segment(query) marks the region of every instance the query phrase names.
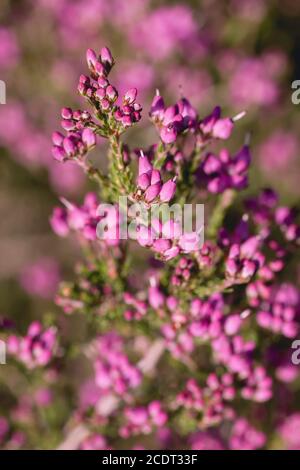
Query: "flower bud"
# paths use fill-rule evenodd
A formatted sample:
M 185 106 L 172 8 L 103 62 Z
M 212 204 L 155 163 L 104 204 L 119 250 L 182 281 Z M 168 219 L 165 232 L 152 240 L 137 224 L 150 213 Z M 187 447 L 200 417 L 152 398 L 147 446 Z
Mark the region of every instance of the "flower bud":
M 253 236 L 249 238 L 240 246 L 240 252 L 242 257 L 248 258 L 252 258 L 256 253 L 258 249 L 260 243 L 260 239 L 256 236 Z
M 108 80 L 107 79 L 103 77 L 99 77 L 97 81 L 98 84 L 100 88 L 106 88 L 109 84 Z
M 100 100 L 104 99 L 106 96 L 106 90 L 103 88 L 99 88 L 95 93 L 95 97 L 99 99 Z
M 70 120 L 65 119 L 61 121 L 61 124 L 62 128 L 66 130 L 66 131 L 70 131 L 75 129 L 76 128 L 76 124 L 71 120 Z
M 225 265 L 226 269 L 226 274 L 230 276 L 231 277 L 235 277 L 238 271 L 238 264 L 234 259 L 230 258 L 226 261 Z
M 87 89 L 85 84 L 81 83 L 79 83 L 77 89 L 80 95 L 85 96 L 86 92 Z
M 225 333 L 228 335 L 235 335 L 239 330 L 242 324 L 242 320 L 240 316 L 241 315 L 235 314 L 233 315 L 231 315 L 226 318 L 224 326 Z
M 64 136 L 59 132 L 53 132 L 52 136 L 52 140 L 53 144 L 57 146 L 61 146 L 63 143 Z
M 133 104 L 136 98 L 137 94 L 137 89 L 135 88 L 131 88 L 133 89 L 128 90 L 125 95 L 124 98 L 124 102 L 131 105 L 132 104 Z
M 251 260 L 245 260 L 240 274 L 242 279 L 247 279 L 253 276 L 255 273 L 257 269 L 257 266 L 255 262 Z
M 141 113 L 139 112 L 134 111 L 132 114 L 132 118 L 133 122 L 138 122 L 141 118 Z
M 138 103 L 134 102 L 136 103 L 133 103 L 133 105 L 134 111 L 138 112 L 142 111 L 142 106 Z
M 103 47 L 101 50 L 100 54 L 101 62 L 106 65 L 106 64 L 110 66 L 110 68 L 113 66 L 114 62 L 114 60 L 111 53 L 110 49 L 106 47 Z
M 215 107 L 211 114 L 205 118 L 203 120 L 200 124 L 200 129 L 204 134 L 208 134 L 211 133 L 215 124 L 220 118 L 221 113 L 221 109 L 218 105 L 217 107 Z
M 85 85 L 90 85 L 90 78 L 87 76 L 83 74 L 81 74 L 79 78 L 79 83 L 81 83 Z
M 175 142 L 177 137 L 177 131 L 172 123 L 170 125 L 162 127 L 160 131 L 160 136 L 162 141 L 166 144 L 170 144 Z
M 105 98 L 101 101 L 100 102 L 101 108 L 103 111 L 107 111 L 110 107 L 111 106 L 109 101 Z
M 95 146 L 96 142 L 96 137 L 93 131 L 89 128 L 85 128 L 82 133 L 82 140 L 85 145 L 89 148 Z
M 50 224 L 54 232 L 58 235 L 62 237 L 63 237 L 67 236 L 69 232 L 69 228 L 67 218 L 67 213 L 65 209 L 60 207 L 55 207 L 54 210 L 50 219 Z
M 230 180 L 229 176 L 225 174 L 221 174 L 221 176 L 213 178 L 214 179 L 210 180 L 207 186 L 208 191 L 214 194 L 220 193 L 224 191 L 230 184 Z
M 61 115 L 63 119 L 72 119 L 73 115 L 72 109 L 71 108 L 63 107 L 61 111 Z
M 176 189 L 176 184 L 173 178 L 164 183 L 163 185 L 159 195 L 161 201 L 164 202 L 169 202 L 173 197 L 175 193 Z
M 159 95 L 156 95 L 153 100 L 151 106 L 149 115 L 151 116 L 149 117 L 159 118 L 157 119 L 162 120 L 164 115 L 164 102 L 163 98 Z
M 86 53 L 86 58 L 89 68 L 94 68 L 97 61 L 97 56 L 94 50 L 89 48 Z
M 190 121 L 195 121 L 197 117 L 197 112 L 195 109 L 187 99 L 183 97 L 179 100 L 178 105 L 179 112 L 184 118 L 188 117 Z
M 65 161 L 67 157 L 66 153 L 62 147 L 60 146 L 53 146 L 52 149 L 52 154 L 55 160 L 61 162 Z
M 161 183 L 157 183 L 153 185 L 150 185 L 147 189 L 145 193 L 145 200 L 150 203 L 151 202 L 159 195 L 161 188 Z
M 240 245 L 238 243 L 234 243 L 230 248 L 228 257 L 231 258 L 236 258 L 240 256 Z
M 223 119 L 219 119 L 215 124 L 213 127 L 212 134 L 213 137 L 225 140 L 229 138 L 232 132 L 234 125 L 233 121 L 229 118 L 225 118 Z
M 95 64 L 95 71 L 98 76 L 102 77 L 106 75 L 105 69 L 102 63 L 97 61 Z
M 213 154 L 209 154 L 206 158 L 203 164 L 203 169 L 204 173 L 208 175 L 219 171 L 221 170 L 221 163 L 219 159 L 214 155 Z
M 161 307 L 164 303 L 164 296 L 160 291 L 157 286 L 151 286 L 148 290 L 148 296 L 149 302 L 152 308 L 157 309 Z
M 123 117 L 122 115 L 121 122 L 124 127 L 129 127 L 131 126 L 133 121 L 132 122 L 131 116 L 127 115 L 124 115 Z
M 66 153 L 70 156 L 74 155 L 76 152 L 76 146 L 72 140 L 70 138 L 66 137 L 63 142 L 63 146 Z
M 144 173 L 138 176 L 138 185 L 142 190 L 146 190 L 150 185 L 150 179 L 149 174 L 145 173 Z
M 106 94 L 108 98 L 110 101 L 114 101 L 118 98 L 118 94 L 116 89 L 111 85 L 108 85 L 106 89 Z
M 178 109 L 176 105 L 172 105 L 174 106 L 169 106 L 164 112 L 163 125 L 166 126 L 171 123 L 172 123 L 175 117 L 178 113 Z
M 151 172 L 153 167 L 152 166 L 147 156 L 145 156 L 143 152 L 141 152 L 141 156 L 139 158 L 138 166 L 139 166 L 138 170 L 138 174 L 140 175 L 146 173 Z
M 132 110 L 131 106 L 124 104 L 126 105 L 122 106 L 122 110 L 125 115 L 130 115 L 132 111 Z
M 161 178 L 160 171 L 156 169 L 154 169 L 151 174 L 151 184 L 155 184 L 161 182 Z
M 243 147 L 238 153 L 235 157 L 233 162 L 234 166 L 234 170 L 236 173 L 240 173 L 245 172 L 248 168 L 250 164 L 251 158 L 250 152 L 248 146 L 243 146 Z

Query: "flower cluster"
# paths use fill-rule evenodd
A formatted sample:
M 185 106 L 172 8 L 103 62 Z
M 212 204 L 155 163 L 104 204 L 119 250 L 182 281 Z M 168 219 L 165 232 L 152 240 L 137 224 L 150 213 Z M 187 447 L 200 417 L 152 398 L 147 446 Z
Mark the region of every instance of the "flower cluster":
M 141 119 L 141 105 L 136 102 L 137 90 L 133 88 L 127 91 L 123 97 L 122 104 L 118 106 L 114 104 L 118 98 L 118 92 L 115 87 L 109 83 L 108 76 L 114 64 L 114 60 L 109 49 L 104 46 L 98 56 L 94 50 L 90 49 L 87 50 L 86 58 L 90 72 L 90 77 L 83 75 L 80 76 L 78 87 L 78 92 L 89 100 L 99 112 L 104 120 L 109 122 L 110 126 L 114 120 L 114 130 L 123 131 L 128 127 L 137 122 Z
M 96 340 L 96 346 L 98 353 L 94 362 L 95 378 L 95 382 L 100 389 L 104 392 L 111 391 L 119 395 L 124 397 L 130 388 L 135 388 L 141 383 L 141 374 L 139 370 L 130 363 L 123 351 L 123 345 L 122 338 L 113 333 L 109 333 Z
M 292 338 L 296 337 L 299 331 L 300 321 L 300 302 L 299 293 L 292 284 L 282 284 L 271 291 L 269 296 L 259 305 L 257 315 L 257 322 L 261 327 L 269 329 L 275 333 L 280 333 L 288 338 Z
M 227 189 L 231 188 L 239 190 L 245 188 L 248 183 L 248 178 L 247 171 L 249 167 L 251 158 L 248 146 L 244 146 L 236 155 L 230 156 L 228 149 L 222 149 L 218 155 L 210 153 L 206 155 L 201 167 L 201 173 L 200 180 L 203 180 L 209 191 L 214 194 L 223 192 Z
M 8 350 L 10 354 L 14 355 L 17 359 L 21 361 L 29 368 L 33 368 L 46 365 L 51 361 L 54 356 L 57 342 L 56 336 L 56 331 L 55 327 L 50 327 L 44 330 L 40 322 L 36 321 L 29 326 L 26 336 L 20 337 L 14 335 L 8 336 Z
M 162 203 L 170 201 L 173 197 L 175 193 L 176 189 L 176 182 L 175 178 L 171 179 L 164 183 L 162 181 L 160 170 L 154 169 L 147 156 L 146 157 L 142 151 L 139 159 L 138 172 L 138 178 L 137 182 L 138 188 L 136 195 L 137 200 L 143 199 L 147 203 L 155 202 L 157 200 Z
M 125 408 L 124 412 L 125 424 L 120 428 L 119 433 L 123 438 L 127 438 L 133 435 L 142 434 L 147 434 L 151 433 L 154 427 L 161 427 L 166 423 L 168 418 L 159 401 L 153 401 L 146 407 L 141 406 L 133 408 L 129 407 Z
M 234 412 L 230 406 L 228 406 L 228 402 L 231 402 L 235 396 L 235 392 L 232 374 L 225 373 L 220 379 L 216 374 L 212 373 L 207 376 L 206 386 L 202 389 L 196 384 L 195 380 L 191 379 L 187 382 L 186 386 L 183 392 L 180 392 L 176 399 L 177 406 L 201 413 L 201 424 L 205 427 L 209 427 L 221 422 L 225 419 L 230 420 L 234 417 Z
M 235 422 L 232 428 L 230 437 L 229 442 L 229 448 L 233 450 L 253 450 L 258 449 L 264 446 L 266 439 L 265 435 L 261 432 L 252 427 L 247 420 L 243 418 L 238 418 Z
M 150 110 L 150 117 L 151 119 L 158 129 L 161 140 L 166 144 L 171 144 L 175 142 L 178 135 L 188 129 L 192 129 L 195 125 L 197 121 L 197 112 L 191 105 L 187 99 L 183 98 L 174 105 L 166 108 L 164 101 L 158 92 L 154 98 Z
M 60 162 L 64 162 L 68 160 L 79 161 L 77 162 L 82 163 L 84 156 L 96 145 L 96 137 L 93 131 L 89 127 L 84 128 L 84 123 L 89 121 L 89 113 L 78 111 L 73 112 L 70 108 L 63 108 L 61 114 L 63 119 L 62 126 L 67 132 L 66 136 L 59 132 L 54 132 L 52 136 L 53 146 L 52 152 L 55 159 Z
M 244 199 L 241 192 L 248 184 L 248 172 L 251 162 L 249 146 L 245 145 L 232 157 L 226 147 L 217 152 L 213 144 L 229 139 L 241 114 L 233 118 L 223 117 L 218 106 L 207 116 L 202 117 L 185 97 L 180 99 L 168 108 L 158 91 L 150 108 L 149 116 L 159 135 L 158 140 L 145 151 L 123 142 L 123 134 L 141 118 L 141 106 L 136 102 L 137 90 L 131 87 L 120 100 L 108 77 L 115 62 L 109 49 L 102 48 L 99 55 L 89 48 L 86 55 L 90 75 L 80 75 L 78 90 L 92 111 L 62 110 L 62 126 L 66 133 L 53 133 L 53 157 L 63 165 L 69 160 L 77 163 L 97 187 L 98 193 L 87 193 L 82 204 L 61 197 L 62 207 L 55 208 L 50 220 L 54 232 L 64 238 L 74 232 L 84 255 L 76 270 L 76 279 L 62 285 L 55 301 L 67 313 L 78 312 L 71 320 L 82 322 L 73 344 L 64 344 L 53 326 L 44 327 L 38 322 L 32 323 L 25 337 L 8 334 L 9 353 L 29 368 L 43 366 L 45 386 L 36 386 L 34 400 L 45 407 L 51 406 L 55 400 L 48 385 L 55 382 L 66 359 L 73 358 L 81 367 L 84 359 L 92 366 L 86 369 L 87 381 L 79 394 L 78 408 L 71 413 L 69 427 L 79 426 L 72 436 L 83 435 L 73 446 L 82 449 L 103 449 L 124 447 L 124 440 L 143 447 L 153 443 L 173 447 L 186 444 L 193 448 L 257 449 L 268 445 L 266 433 L 271 424 L 275 429 L 281 418 L 285 399 L 278 405 L 276 391 L 286 397 L 292 392 L 288 387 L 298 375 L 287 369 L 287 339 L 295 338 L 299 332 L 300 293 L 287 274 L 287 267 L 296 275 L 294 264 L 299 233 L 295 211 L 278 205 L 277 195 L 272 190 L 265 190 L 257 196 Z M 155 206 L 171 211 L 171 201 L 182 207 L 186 204 L 205 202 L 205 243 L 202 243 L 203 227 L 184 232 L 175 214 L 166 219 L 164 215 L 146 220 Z M 108 140 L 108 168 L 88 159 L 88 152 L 98 145 L 97 134 Z M 14 410 L 16 416 L 26 419 L 34 413 L 34 407 L 27 399 Z M 134 221 L 136 240 L 123 240 L 119 233 L 124 221 L 128 227 Z M 299 424 L 296 419 L 278 428 L 285 440 L 290 439 L 290 429 Z M 266 402 L 273 404 L 274 413 L 265 419 L 264 406 Z M 7 421 L 0 422 L 0 440 L 8 433 Z M 57 367 L 49 367 L 57 351 L 66 351 L 65 357 L 58 355 Z M 125 194 L 129 205 L 125 208 L 118 203 Z M 99 200 L 107 203 L 105 210 L 100 211 Z M 62 323 L 62 331 L 71 319 L 64 317 Z M 257 412 L 262 418 L 254 425 Z M 100 238 L 98 230 L 104 227 Z
M 176 257 L 181 253 L 187 253 L 197 251 L 201 245 L 201 238 L 199 233 L 195 232 L 183 232 L 181 225 L 179 222 L 170 219 L 163 224 L 157 219 L 153 219 L 150 227 L 140 223 L 137 227 L 137 240 L 140 245 L 145 247 L 149 247 L 163 259 L 167 261 Z
M 96 226 L 100 219 L 100 218 L 97 214 L 97 210 L 99 203 L 96 194 L 90 193 L 85 196 L 84 202 L 82 206 L 78 206 L 64 199 L 63 198 L 64 207 L 59 207 L 55 208 L 51 217 L 50 221 L 52 228 L 56 234 L 64 237 L 68 235 L 71 229 L 73 230 L 89 240 L 96 240 Z
M 80 450 L 109 450 L 109 448 L 107 445 L 106 439 L 101 435 L 99 434 L 94 434 L 90 436 L 89 436 L 84 440 L 83 441 L 80 446 Z
M 140 107 L 136 103 L 136 89 L 131 89 L 125 95 L 121 105 L 117 107 L 118 92 L 110 84 L 107 77 L 115 61 L 105 47 L 98 56 L 90 49 L 86 54 L 91 77 L 80 77 L 79 91 L 89 102 L 99 123 L 76 118 L 79 114 L 63 111 L 69 132 L 81 132 L 84 145 L 78 144 L 76 154 L 83 153 L 95 144 L 92 134 L 88 144 L 83 133 L 88 129 L 109 139 L 112 153 L 108 177 L 118 193 L 127 187 L 130 204 L 127 216 L 136 223 L 136 241 L 145 249 L 150 248 L 161 265 L 149 267 L 144 275 L 150 278 L 150 286 L 143 290 L 139 280 L 119 278 L 126 285 L 118 302 L 109 296 L 108 308 L 121 308 L 121 318 L 115 313 L 121 326 L 125 321 L 126 328 L 148 328 L 151 323 L 160 336 L 164 350 L 187 367 L 192 375 L 171 406 L 157 398 L 143 405 L 135 405 L 135 389 L 140 389 L 144 378 L 141 372 L 155 366 L 155 358 L 144 359 L 135 367 L 123 353 L 123 340 L 113 332 L 97 338 L 98 355 L 94 358 L 95 381 L 98 388 L 107 394 L 119 396 L 121 410 L 119 434 L 122 438 L 152 433 L 155 427 L 165 426 L 174 409 L 189 413 L 189 419 L 198 423 L 205 429 L 232 423 L 227 444 L 215 437 L 217 446 L 233 449 L 257 449 L 265 444 L 265 434 L 255 429 L 244 417 L 236 415 L 235 399 L 242 399 L 249 403 L 263 403 L 272 399 L 274 381 L 263 355 L 257 354 L 258 340 L 256 335 L 247 335 L 247 331 L 261 327 L 291 338 L 297 335 L 299 315 L 299 294 L 295 287 L 276 283 L 278 273 L 284 270 L 287 255 L 286 240 L 294 242 L 298 238 L 294 212 L 278 206 L 277 194 L 266 189 L 257 197 L 242 201 L 246 209 L 236 226 L 226 225 L 225 213 L 232 205 L 233 195 L 248 186 L 248 171 L 251 161 L 249 145 L 245 145 L 233 157 L 225 147 L 218 153 L 205 149 L 216 140 L 228 140 L 233 131 L 234 124 L 244 113 L 232 118 L 221 118 L 221 108 L 216 107 L 210 115 L 202 118 L 186 98 L 181 98 L 175 105 L 167 107 L 158 91 L 150 108 L 149 117 L 159 133 L 160 143 L 145 151 L 137 149 L 138 162 L 136 187 L 133 183 L 131 150 L 118 139 L 126 127 L 139 120 Z M 187 202 L 193 190 L 190 186 L 200 187 L 202 191 L 219 195 L 219 202 L 212 211 L 208 229 L 209 239 L 203 245 L 199 244 L 199 232 L 184 233 L 175 217 L 168 220 L 153 218 L 148 226 L 143 217 L 155 206 L 169 205 L 173 201 Z M 89 194 L 82 207 L 63 201 L 66 208 L 56 210 L 50 222 L 57 233 L 65 235 L 72 229 L 82 234 L 88 242 L 97 240 L 90 235 L 101 218 L 96 211 L 96 197 Z M 210 360 L 203 387 L 192 376 L 197 367 L 192 358 L 203 346 L 210 349 Z M 150 345 L 143 338 L 136 346 L 138 350 L 146 352 Z M 104 195 L 107 190 L 105 176 L 101 175 L 97 180 Z M 108 232 L 119 223 L 115 218 L 108 216 Z M 282 236 L 278 238 L 272 229 L 276 223 L 280 225 Z M 133 210 L 137 202 L 143 204 L 144 214 Z M 71 155 L 69 141 L 58 144 Z M 89 166 L 88 175 L 93 176 L 96 170 Z M 114 193 L 109 192 L 111 200 L 116 201 Z M 220 373 L 212 372 L 216 364 Z

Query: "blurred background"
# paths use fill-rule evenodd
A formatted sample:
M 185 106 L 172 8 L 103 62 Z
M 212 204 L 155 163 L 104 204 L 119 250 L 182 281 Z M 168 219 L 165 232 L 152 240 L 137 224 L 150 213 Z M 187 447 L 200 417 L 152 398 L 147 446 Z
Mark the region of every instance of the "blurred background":
M 110 46 L 117 63 L 110 78 L 121 92 L 131 87 L 139 88 L 139 101 L 144 107 L 142 125 L 131 135 L 137 145 L 150 143 L 154 133 L 148 126 L 147 109 L 157 87 L 170 103 L 185 95 L 203 116 L 217 104 L 221 105 L 226 115 L 233 116 L 243 110 L 247 111 L 246 117 L 240 121 L 231 144 L 235 148 L 243 143 L 246 136 L 250 132 L 254 161 L 251 178 L 251 191 L 258 187 L 271 185 L 279 192 L 283 203 L 297 204 L 300 196 L 299 123 L 300 105 L 291 103 L 292 81 L 300 78 L 300 2 L 267 0 L 156 0 L 1 0 L 0 21 L 0 79 L 5 81 L 7 89 L 6 104 L 0 106 L 0 326 L 8 320 L 15 322 L 19 331 L 24 332 L 30 320 L 40 317 L 49 311 L 57 312 L 52 300 L 61 278 L 71 279 L 74 259 L 79 257 L 78 248 L 69 240 L 58 239 L 50 230 L 49 216 L 60 195 L 80 202 L 88 184 L 75 164 L 58 164 L 51 156 L 51 132 L 59 127 L 59 115 L 61 106 L 85 107 L 76 91 L 78 76 L 86 72 L 85 53 L 88 46 L 98 51 L 105 45 Z M 105 147 L 98 157 L 104 159 Z

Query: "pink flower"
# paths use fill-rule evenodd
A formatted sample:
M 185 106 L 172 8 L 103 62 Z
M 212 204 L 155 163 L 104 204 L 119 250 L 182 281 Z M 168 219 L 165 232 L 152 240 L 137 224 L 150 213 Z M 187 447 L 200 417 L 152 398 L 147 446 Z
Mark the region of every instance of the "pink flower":
M 134 45 L 139 47 L 148 54 L 151 59 L 158 60 L 167 58 L 171 53 L 179 48 L 196 35 L 197 27 L 193 17 L 193 14 L 189 7 L 184 5 L 176 5 L 174 6 L 163 6 L 154 10 L 154 11 L 145 15 L 144 19 L 137 22 L 129 33 L 129 38 Z
M 51 298 L 56 292 L 60 278 L 60 274 L 58 265 L 54 259 L 48 258 L 41 258 L 37 262 L 27 266 L 25 266 L 21 273 L 20 278 L 20 282 L 24 290 L 26 290 L 29 294 L 33 295 L 37 295 L 46 298 Z
M 56 347 L 56 330 L 53 326 L 43 330 L 42 326 L 37 320 L 36 322 L 31 323 L 27 331 L 27 335 L 23 337 L 11 336 L 8 337 L 8 352 L 16 356 L 16 358 L 23 362 L 29 369 L 47 365 L 52 359 L 54 355 Z
M 106 450 L 108 449 L 106 439 L 102 435 L 98 434 L 94 434 L 89 436 L 81 443 L 80 448 L 82 450 Z
M 262 432 L 258 431 L 249 424 L 246 419 L 242 418 L 238 418 L 235 422 L 232 429 L 231 434 L 229 441 L 229 445 L 230 449 L 235 450 L 253 450 L 258 449 L 264 446 L 266 442 L 266 436 Z
M 278 429 L 279 433 L 282 438 L 288 449 L 293 450 L 300 450 L 300 413 L 295 413 L 286 417 L 283 422 Z

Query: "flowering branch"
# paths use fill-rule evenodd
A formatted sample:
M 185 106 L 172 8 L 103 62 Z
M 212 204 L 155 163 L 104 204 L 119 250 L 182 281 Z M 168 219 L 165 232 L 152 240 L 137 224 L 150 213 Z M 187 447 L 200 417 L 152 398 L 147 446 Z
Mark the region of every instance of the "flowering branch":
M 278 378 L 271 362 L 267 360 L 269 349 L 281 339 L 297 337 L 300 320 L 300 294 L 293 285 L 282 281 L 289 254 L 299 244 L 300 230 L 294 211 L 279 206 L 275 193 L 267 189 L 252 199 L 241 199 L 238 208 L 234 203 L 248 183 L 248 172 L 251 161 L 249 145 L 245 145 L 233 156 L 223 144 L 231 136 L 237 121 L 244 113 L 233 118 L 223 117 L 218 106 L 206 117 L 201 117 L 185 97 L 168 107 L 157 90 L 148 115 L 158 134 L 158 141 L 149 148 L 131 150 L 121 139 L 125 132 L 140 121 L 142 108 L 137 102 L 137 89 L 130 89 L 120 100 L 118 90 L 109 82 L 109 74 L 115 62 L 109 49 L 103 48 L 99 54 L 89 48 L 87 55 L 89 75 L 80 75 L 78 91 L 91 107 L 92 111 L 63 108 L 61 115 L 65 135 L 59 132 L 53 133 L 53 157 L 60 162 L 72 161 L 81 167 L 97 185 L 106 205 L 103 212 L 97 194 L 88 192 L 81 206 L 62 199 L 63 207 L 55 208 L 51 220 L 52 229 L 61 237 L 73 234 L 83 248 L 85 260 L 76 268 L 76 281 L 62 284 L 55 301 L 66 314 L 81 313 L 90 330 L 88 356 L 93 372 L 93 394 L 88 406 L 79 403 L 75 415 L 75 428 L 59 447 L 108 448 L 136 436 L 152 435 L 155 441 L 161 429 L 169 435 L 170 446 L 179 437 L 190 443 L 198 429 L 208 433 L 213 426 L 221 446 L 223 429 L 230 429 L 222 446 L 231 448 L 237 439 L 245 439 L 249 448 L 259 448 L 265 444 L 264 430 L 256 431 L 241 413 L 240 401 L 245 401 L 249 417 L 256 408 L 273 399 Z M 47 327 L 33 323 L 24 337 L 9 337 L 9 352 L 29 368 L 47 368 L 61 360 L 62 352 L 58 330 L 51 325 Z M 187 203 L 200 203 L 206 200 L 208 212 L 205 243 L 202 239 L 203 226 L 183 231 L 176 213 L 170 216 L 173 202 L 184 208 Z M 87 156 L 97 145 L 97 136 L 107 139 L 109 147 L 107 173 L 103 173 L 91 164 Z M 84 349 L 81 344 L 65 345 L 65 361 L 73 352 L 78 358 Z M 122 225 L 127 229 L 134 222 L 135 241 L 121 238 Z M 163 212 L 146 223 L 155 208 Z M 118 205 L 120 196 L 126 196 L 129 205 Z M 222 142 L 222 148 L 216 152 L 216 143 Z M 137 204 L 146 212 L 133 210 Z

